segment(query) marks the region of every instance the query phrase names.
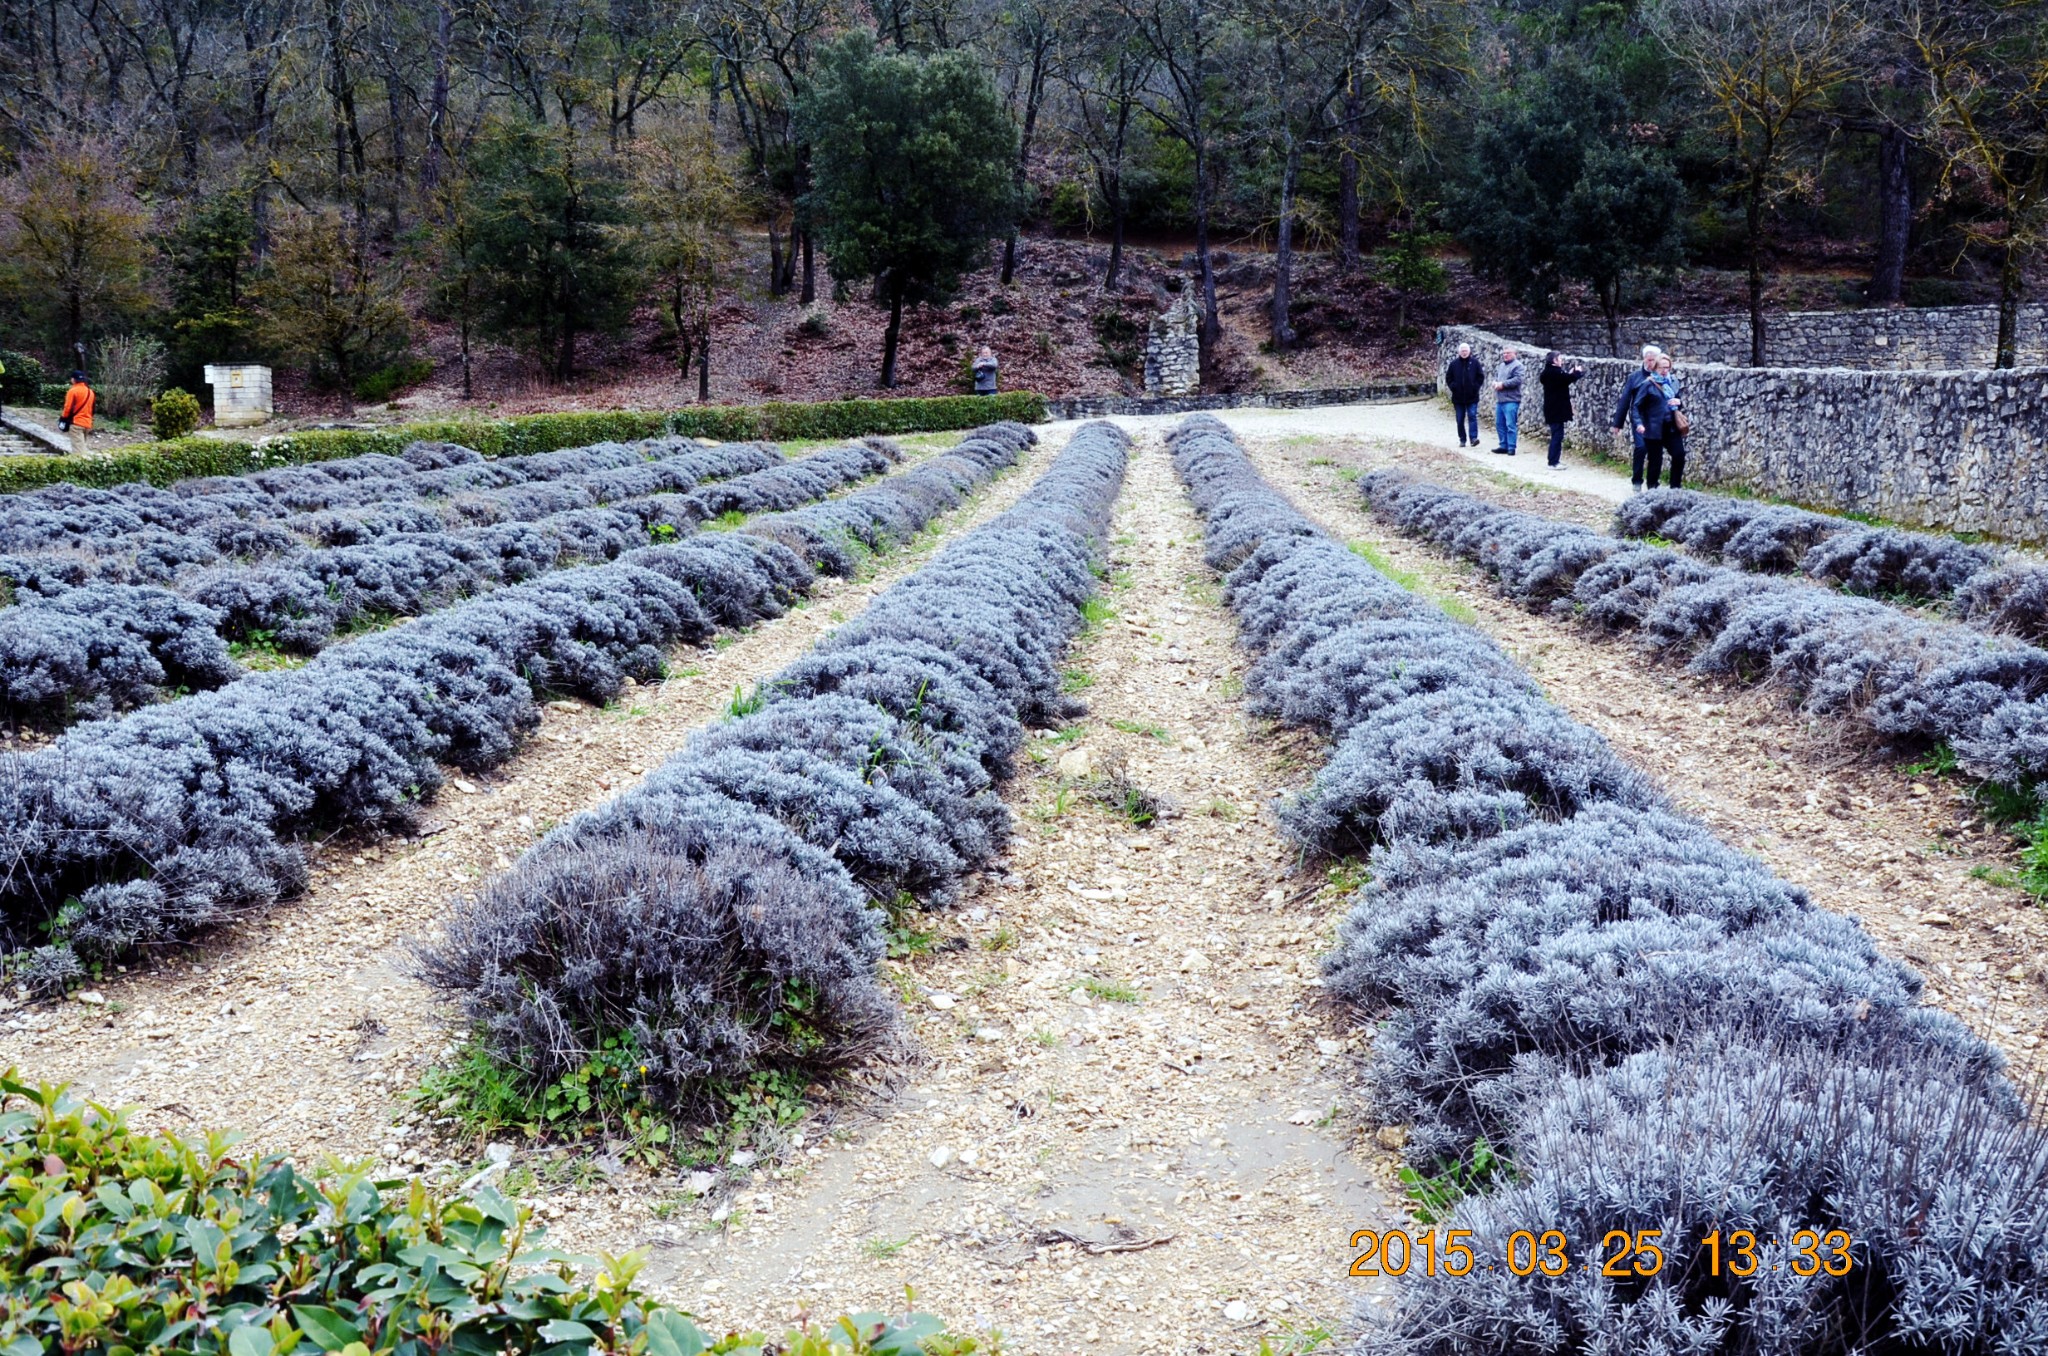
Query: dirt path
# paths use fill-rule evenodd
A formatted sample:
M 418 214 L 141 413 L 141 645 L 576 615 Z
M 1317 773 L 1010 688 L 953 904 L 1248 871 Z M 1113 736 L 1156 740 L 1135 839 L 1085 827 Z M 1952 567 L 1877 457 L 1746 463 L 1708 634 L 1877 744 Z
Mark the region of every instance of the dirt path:
M 998 1325 L 1018 1352 L 1179 1353 L 1256 1350 L 1259 1337 L 1342 1327 L 1359 1291 L 1347 1275 L 1351 1231 L 1388 1220 L 1390 1157 L 1365 1138 L 1350 1110 L 1354 1045 L 1316 1004 L 1317 960 L 1335 916 L 1313 879 L 1285 876 L 1292 857 L 1263 803 L 1301 772 L 1230 698 L 1241 656 L 1199 554 L 1200 527 L 1155 439 L 1135 456 L 1116 520 L 1117 614 L 1078 645 L 1070 662 L 1089 677 L 1090 716 L 1057 738 L 1041 738 L 1009 795 L 1019 827 L 1002 873 L 936 924 L 939 949 L 890 969 L 911 1011 L 920 1060 L 887 1100 L 795 1158 L 809 1168 L 756 1173 L 717 1232 L 705 1232 L 707 1202 L 686 1203 L 678 1223 L 627 1233 L 657 1246 L 648 1275 L 679 1302 L 736 1325 L 787 1316 L 777 1306 L 799 1296 L 820 1311 L 889 1303 L 914 1284 L 919 1304 L 967 1326 Z M 1120 762 L 1133 784 L 1177 801 L 1185 812 L 1141 829 L 1088 797 L 1088 786 Z M 616 1245 L 573 1222 L 565 1236 L 583 1246 Z
M 1927 979 L 1929 997 L 2005 1050 L 2022 1080 L 2048 1075 L 2048 913 L 2021 891 L 1980 878 L 2016 866 L 2009 836 L 1985 825 L 1972 801 L 1949 782 L 1908 776 L 1896 765 L 1843 746 L 1839 723 L 1800 717 L 1775 693 L 1731 687 L 1646 658 L 1626 640 L 1602 641 L 1565 624 L 1530 614 L 1497 595 L 1477 570 L 1396 533 L 1367 513 L 1352 482 L 1356 471 L 1397 461 L 1495 501 L 1605 527 L 1605 505 L 1552 490 L 1531 491 L 1423 449 L 1336 439 L 1307 444 L 1291 440 L 1257 445 L 1253 456 L 1268 476 L 1336 534 L 1375 545 L 1395 567 L 1418 574 L 1423 587 L 1471 608 L 1477 623 L 1531 670 L 1551 699 L 1593 728 L 1728 842 L 1758 855 L 1779 875 L 1806 888 L 1819 905 L 1858 917 L 1886 951 L 1907 961 Z
M 862 581 L 818 580 L 811 599 L 787 615 L 674 657 L 675 676 L 657 685 L 629 688 L 605 711 L 568 701 L 550 703 L 526 752 L 491 775 L 452 778 L 430 810 L 433 831 L 421 838 L 333 844 L 314 853 L 309 893 L 166 960 L 158 972 L 120 976 L 57 1007 L 29 1006 L 0 1014 L 0 1067 L 19 1065 L 28 1077 L 75 1083 L 83 1096 L 140 1107 L 142 1122 L 185 1131 L 217 1126 L 241 1129 L 263 1148 L 379 1158 L 388 1166 L 436 1160 L 438 1153 L 393 1129 L 403 1094 L 450 1045 L 452 1013 L 412 977 L 411 944 L 437 926 L 449 899 L 510 865 L 546 828 L 617 793 L 678 747 L 691 730 L 722 713 L 735 687 L 774 672 L 927 558 L 938 534 L 928 533 Z M 987 519 L 1013 503 L 1065 440 L 1054 436 L 939 526 L 952 531 Z

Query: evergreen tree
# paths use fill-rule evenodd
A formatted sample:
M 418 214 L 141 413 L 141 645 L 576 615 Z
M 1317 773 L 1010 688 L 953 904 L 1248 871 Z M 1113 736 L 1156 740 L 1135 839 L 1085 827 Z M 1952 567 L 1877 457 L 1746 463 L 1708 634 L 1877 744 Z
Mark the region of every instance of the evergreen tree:
M 798 107 L 798 131 L 812 147 L 813 186 L 804 203 L 827 253 L 831 276 L 842 282 L 872 279 L 879 297 L 889 307 L 880 385 L 893 386 L 903 307 L 946 301 L 990 242 L 1015 227 L 1020 205 L 1013 177 L 1018 135 L 980 64 L 963 51 L 924 57 L 879 52 L 871 35 L 856 32 L 822 52 L 814 84 Z
M 472 161 L 477 204 L 476 257 L 486 261 L 476 293 L 483 322 L 527 339 L 561 381 L 574 375 L 577 339 L 586 333 L 617 334 L 630 318 L 640 285 L 626 185 L 611 160 L 584 147 L 572 130 L 519 121 L 493 130 Z

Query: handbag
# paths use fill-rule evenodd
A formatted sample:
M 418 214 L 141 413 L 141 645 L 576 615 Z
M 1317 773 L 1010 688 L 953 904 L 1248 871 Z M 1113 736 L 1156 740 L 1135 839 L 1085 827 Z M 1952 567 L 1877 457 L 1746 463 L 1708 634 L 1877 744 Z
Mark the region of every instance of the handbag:
M 1672 411 L 1673 424 L 1678 434 L 1682 436 L 1689 434 L 1691 430 L 1691 423 L 1686 413 L 1682 409 Z

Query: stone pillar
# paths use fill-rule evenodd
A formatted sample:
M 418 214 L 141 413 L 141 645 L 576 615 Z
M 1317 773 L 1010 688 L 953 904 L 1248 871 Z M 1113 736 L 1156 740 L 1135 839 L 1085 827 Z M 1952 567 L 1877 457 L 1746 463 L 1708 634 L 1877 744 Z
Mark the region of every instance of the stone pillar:
M 205 379 L 213 389 L 214 426 L 224 428 L 260 425 L 269 421 L 273 414 L 271 368 L 254 365 L 207 365 L 204 370 Z
M 1200 386 L 1199 313 L 1195 300 L 1195 289 L 1192 283 L 1186 283 L 1168 310 L 1151 321 L 1145 346 L 1144 369 L 1144 390 L 1150 396 L 1184 396 L 1198 393 Z

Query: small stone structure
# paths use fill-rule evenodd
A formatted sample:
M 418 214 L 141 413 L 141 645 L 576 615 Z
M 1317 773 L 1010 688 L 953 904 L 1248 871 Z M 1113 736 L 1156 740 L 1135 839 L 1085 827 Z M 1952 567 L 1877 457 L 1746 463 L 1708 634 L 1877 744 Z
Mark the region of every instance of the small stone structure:
M 1144 354 L 1144 388 L 1147 395 L 1176 397 L 1195 394 L 1200 388 L 1199 310 L 1195 301 L 1195 287 L 1185 284 L 1171 306 L 1150 323 Z
M 1734 366 L 1695 360 L 1675 341 L 1691 423 L 1687 477 L 1704 485 L 1733 487 L 1826 510 L 1868 512 L 1900 523 L 1951 531 L 1977 531 L 2022 544 L 2048 541 L 2048 402 L 2041 399 L 2048 367 L 1919 371 Z M 1570 441 L 1626 457 L 1631 443 L 1608 430 L 1613 407 L 1635 360 L 1580 357 L 1587 375 L 1572 389 L 1577 416 Z M 1452 326 L 1438 331 L 1438 380 L 1459 343 L 1470 343 L 1490 373 L 1503 346 L 1512 342 L 1525 361 L 1525 395 L 1519 419 L 1526 447 L 1545 435 L 1536 377 L 1545 349 L 1472 327 Z M 1491 424 L 1491 389 L 1481 394 Z
M 1774 312 L 1766 314 L 1766 365 L 1803 368 L 1845 367 L 1864 370 L 1989 369 L 1995 362 L 1998 319 L 1995 305 L 1922 308 L 1873 308 L 1832 312 Z M 1618 327 L 1619 355 L 1610 355 L 1605 321 L 1597 319 L 1552 320 L 1515 326 L 1516 334 L 1575 355 L 1632 356 L 1645 344 L 1656 343 L 1692 361 L 1747 366 L 1750 362 L 1750 327 L 1747 312 L 1623 318 Z M 2020 365 L 2048 364 L 2048 304 L 2022 305 L 2017 324 L 2017 354 Z
M 207 365 L 203 374 L 213 391 L 214 425 L 222 428 L 255 426 L 268 422 L 273 416 L 272 375 L 269 367 L 254 365 Z

